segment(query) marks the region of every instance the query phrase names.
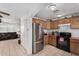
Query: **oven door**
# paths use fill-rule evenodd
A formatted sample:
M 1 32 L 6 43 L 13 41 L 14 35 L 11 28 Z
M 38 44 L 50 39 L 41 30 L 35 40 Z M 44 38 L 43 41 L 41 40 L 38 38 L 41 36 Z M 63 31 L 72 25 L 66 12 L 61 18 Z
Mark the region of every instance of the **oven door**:
M 59 37 L 57 40 L 57 48 L 70 52 L 70 48 L 69 39 L 64 37 Z

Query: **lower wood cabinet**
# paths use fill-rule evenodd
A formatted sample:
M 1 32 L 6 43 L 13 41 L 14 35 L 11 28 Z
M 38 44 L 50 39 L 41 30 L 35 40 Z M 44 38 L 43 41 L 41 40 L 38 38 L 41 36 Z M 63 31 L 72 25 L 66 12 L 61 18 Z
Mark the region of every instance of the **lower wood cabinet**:
M 52 35 L 48 36 L 49 35 L 44 35 L 44 46 L 49 44 L 53 46 L 56 46 L 56 36 Z
M 71 53 L 73 53 L 79 55 L 79 39 L 71 39 L 70 42 L 70 49 Z
M 49 37 L 48 43 L 52 45 L 53 45 L 53 38 L 54 37 L 50 36 Z
M 44 46 L 47 45 L 48 45 L 48 41 L 49 37 L 48 35 L 44 35 Z
M 51 45 L 56 46 L 56 36 L 53 35 L 49 36 L 48 44 L 49 43 Z

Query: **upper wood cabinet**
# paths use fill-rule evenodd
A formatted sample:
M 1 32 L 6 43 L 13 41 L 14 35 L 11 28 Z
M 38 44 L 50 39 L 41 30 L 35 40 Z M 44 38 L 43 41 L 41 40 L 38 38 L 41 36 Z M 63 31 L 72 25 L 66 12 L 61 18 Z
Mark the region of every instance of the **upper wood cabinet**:
M 47 29 L 51 29 L 51 22 L 46 22 L 47 24 Z
M 53 24 L 54 28 L 53 26 L 53 29 L 57 29 L 58 27 L 58 21 L 54 21 Z
M 57 29 L 58 27 L 58 22 L 57 21 L 53 21 L 51 22 L 50 23 L 50 29 Z
M 36 23 L 36 21 L 33 17 L 32 22 L 32 23 Z
M 50 28 L 53 29 L 54 29 L 54 22 L 50 22 Z
M 32 23 L 38 23 L 39 24 L 40 23 L 39 19 L 37 19 L 33 18 L 32 21 Z
M 44 21 L 40 19 L 37 19 L 33 18 L 32 23 L 36 23 L 41 25 L 43 29 L 57 29 L 59 24 L 66 24 L 70 23 L 71 24 L 71 28 L 74 29 L 79 29 L 79 16 L 75 16 L 67 19 L 62 19 L 50 22 Z
M 79 17 L 72 17 L 71 20 L 71 28 L 75 29 L 79 29 Z
M 58 20 L 58 24 L 66 24 L 71 23 L 71 19 L 69 17 L 68 19 L 64 19 Z
M 45 21 L 40 20 L 40 24 L 44 30 L 45 28 L 46 30 L 47 24 L 47 22 Z
M 37 19 L 33 18 L 32 21 L 32 23 L 40 24 L 40 26 L 44 29 L 49 29 L 49 25 L 50 26 L 48 22 L 46 21 L 40 20 L 42 19 Z M 48 23 L 48 27 L 47 25 Z

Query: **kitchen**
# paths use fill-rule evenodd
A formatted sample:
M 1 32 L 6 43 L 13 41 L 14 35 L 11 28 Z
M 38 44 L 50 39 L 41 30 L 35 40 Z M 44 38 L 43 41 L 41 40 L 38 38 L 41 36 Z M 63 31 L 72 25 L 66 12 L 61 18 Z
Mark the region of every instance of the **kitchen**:
M 3 55 L 23 55 L 46 56 L 75 56 L 79 55 L 79 46 L 78 46 L 79 44 L 79 4 L 77 3 L 72 4 L 74 3 L 32 3 L 26 4 L 28 3 L 22 4 L 18 4 L 16 3 L 12 4 L 6 3 L 8 4 L 2 3 L 4 4 L 0 4 L 3 8 L 3 10 L 2 11 L 10 14 L 9 16 L 1 14 L 0 19 L 1 19 L 0 24 L 0 40 L 1 44 L 0 45 L 2 48 L 0 50 L 1 51 L 0 54 Z M 27 7 L 22 7 L 25 6 Z M 74 8 L 77 7 L 78 7 L 78 8 Z M 24 8 L 26 9 L 23 9 Z M 5 10 L 7 11 L 4 11 Z
M 34 17 L 32 20 L 32 24 L 37 24 L 35 25 L 41 26 L 42 30 L 42 35 L 41 33 L 42 37 L 41 39 L 44 40 L 40 43 L 42 43 L 42 45 L 38 43 L 39 44 L 36 43 L 36 45 L 33 43 L 34 45 L 32 46 L 36 48 L 32 48 L 36 50 L 32 50 L 35 51 L 32 53 L 36 53 L 39 54 L 36 52 L 41 52 L 39 51 L 43 50 L 43 48 L 47 46 L 48 45 L 54 46 L 55 47 L 64 51 L 78 55 L 79 55 L 79 17 L 77 12 L 75 15 L 75 13 L 71 15 L 67 15 L 63 17 L 57 18 L 56 20 L 52 20 L 51 17 L 53 16 L 49 17 L 49 19 L 44 20 L 46 19 L 44 19 L 40 16 L 38 16 L 40 14 L 39 12 L 38 15 L 37 14 L 38 17 Z M 39 43 L 39 39 L 40 38 L 38 38 L 40 34 L 39 35 L 40 31 L 39 33 L 40 30 L 38 31 L 39 28 L 35 30 L 38 32 L 36 32 L 36 36 L 35 36 L 38 40 L 35 42 L 37 42 L 38 41 Z M 33 34 L 35 32 L 34 30 Z M 43 45 L 44 43 L 44 47 Z M 40 47 L 41 49 L 39 49 Z M 37 47 L 38 46 L 38 49 Z

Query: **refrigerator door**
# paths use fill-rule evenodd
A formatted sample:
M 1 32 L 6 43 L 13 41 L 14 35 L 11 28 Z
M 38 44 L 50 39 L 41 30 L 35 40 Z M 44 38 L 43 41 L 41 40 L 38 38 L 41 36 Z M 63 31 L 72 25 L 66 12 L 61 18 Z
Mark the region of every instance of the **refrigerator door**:
M 33 49 L 32 53 L 34 54 L 42 50 L 44 45 L 43 42 L 44 41 L 37 41 L 39 42 L 34 42 Z
M 40 40 L 39 35 L 39 24 L 34 24 L 34 30 L 33 28 L 34 34 L 33 32 L 34 36 L 34 40 L 35 42 Z
M 42 50 L 44 46 L 42 38 L 40 38 L 40 37 L 39 33 L 40 35 L 39 30 L 39 24 L 32 24 L 32 52 L 33 54 L 38 52 Z

